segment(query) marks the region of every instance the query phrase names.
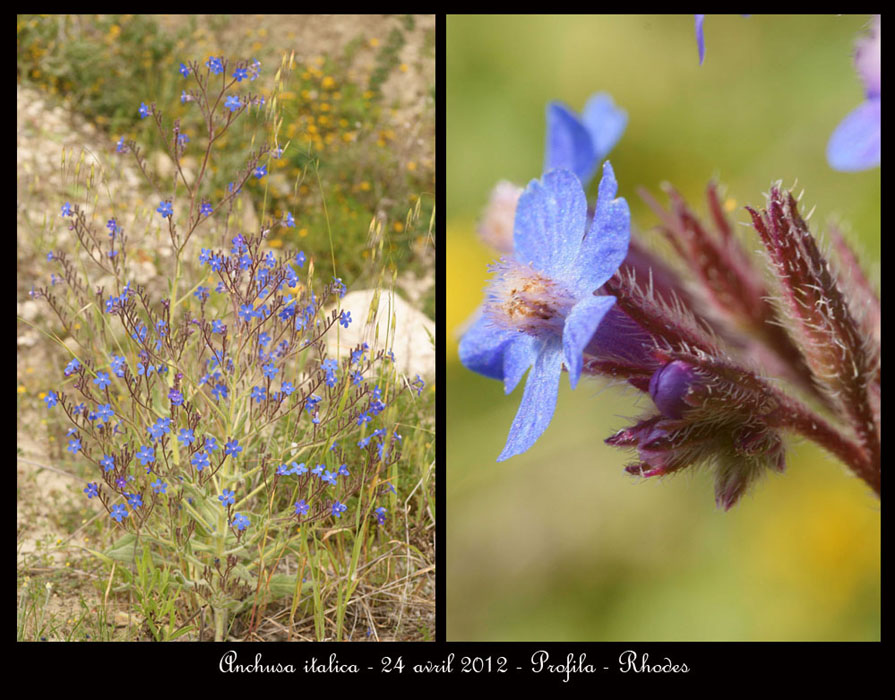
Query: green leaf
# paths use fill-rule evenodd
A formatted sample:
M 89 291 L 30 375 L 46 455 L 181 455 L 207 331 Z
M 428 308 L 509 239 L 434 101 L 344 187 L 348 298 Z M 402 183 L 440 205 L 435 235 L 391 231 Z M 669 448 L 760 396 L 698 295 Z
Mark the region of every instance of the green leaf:
M 129 533 L 124 535 L 111 545 L 105 552 L 106 556 L 117 561 L 128 563 L 132 563 L 135 559 L 136 535 Z

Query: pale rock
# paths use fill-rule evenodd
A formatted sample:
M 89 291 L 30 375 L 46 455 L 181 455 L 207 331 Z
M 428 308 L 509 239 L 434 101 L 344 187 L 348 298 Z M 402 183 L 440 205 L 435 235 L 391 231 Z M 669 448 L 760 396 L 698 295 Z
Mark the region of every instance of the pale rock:
M 257 234 L 260 230 L 260 222 L 253 204 L 251 198 L 247 197 L 242 197 L 238 200 L 237 209 L 242 208 L 241 219 L 242 232 L 248 234 Z
M 374 353 L 380 349 L 393 351 L 398 371 L 412 378 L 417 374 L 431 379 L 435 374 L 435 324 L 424 314 L 413 307 L 396 294 L 387 290 L 380 290 L 377 307 L 371 308 L 375 301 L 377 289 L 351 291 L 341 299 L 340 308 L 342 312 L 350 312 L 352 321 L 348 328 L 334 327 L 326 334 L 329 355 L 348 356 L 353 348 L 366 342 Z M 394 329 L 391 323 L 394 316 Z
M 169 180 L 173 175 L 175 168 L 174 162 L 166 152 L 159 150 L 152 153 L 151 162 L 154 171 L 163 182 Z
M 27 321 L 31 322 L 35 320 L 40 310 L 41 306 L 39 303 L 33 300 L 28 300 L 19 304 L 19 315 Z
M 150 261 L 142 261 L 133 266 L 133 278 L 136 283 L 140 285 L 145 285 L 151 280 L 157 276 L 157 271 L 155 265 Z

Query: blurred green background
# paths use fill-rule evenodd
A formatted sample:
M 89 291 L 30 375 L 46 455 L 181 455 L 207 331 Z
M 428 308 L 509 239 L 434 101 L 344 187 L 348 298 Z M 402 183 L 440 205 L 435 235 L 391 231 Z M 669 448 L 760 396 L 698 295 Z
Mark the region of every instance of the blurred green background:
M 826 165 L 825 148 L 832 130 L 864 97 L 851 57 L 855 40 L 868 23 L 868 16 L 706 16 L 706 62 L 699 66 L 693 16 L 447 17 L 447 387 L 447 639 L 460 640 L 875 640 L 880 636 L 880 504 L 865 485 L 819 448 L 792 439 L 785 474 L 765 479 L 728 514 L 715 509 L 711 475 L 696 470 L 668 480 L 636 480 L 621 470 L 633 454 L 604 446 L 603 439 L 651 408 L 637 393 L 590 378 L 572 392 L 563 378 L 556 413 L 548 430 L 528 453 L 496 464 L 523 389 L 506 398 L 499 383 L 465 370 L 457 360 L 458 330 L 481 301 L 489 263 L 498 255 L 478 241 L 474 225 L 495 183 L 502 178 L 522 185 L 542 173 L 546 103 L 557 98 L 579 111 L 592 93 L 607 90 L 630 117 L 626 132 L 610 155 L 623 195 L 631 205 L 633 227 L 651 239 L 656 217 L 635 194 L 641 184 L 665 203 L 658 184 L 669 180 L 702 215 L 706 183 L 713 177 L 725 184 L 736 221 L 748 221 L 743 204 L 761 205 L 772 180 L 804 188 L 804 212 L 816 205 L 814 231 L 837 219 L 858 246 L 873 280 L 879 278 L 880 170 L 839 174 Z

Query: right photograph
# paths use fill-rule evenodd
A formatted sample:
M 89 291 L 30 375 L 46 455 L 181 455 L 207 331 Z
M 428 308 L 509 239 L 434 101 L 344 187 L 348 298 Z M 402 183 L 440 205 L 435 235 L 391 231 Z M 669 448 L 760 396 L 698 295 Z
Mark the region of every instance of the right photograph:
M 880 16 L 870 15 L 450 16 L 446 18 L 447 230 L 446 243 L 446 641 L 875 641 L 880 639 L 881 390 L 880 309 Z

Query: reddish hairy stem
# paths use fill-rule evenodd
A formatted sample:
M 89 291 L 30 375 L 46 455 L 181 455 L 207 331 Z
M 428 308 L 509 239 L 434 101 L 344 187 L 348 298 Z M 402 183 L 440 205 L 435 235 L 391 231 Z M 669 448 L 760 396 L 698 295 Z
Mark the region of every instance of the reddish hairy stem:
M 880 462 L 877 455 L 872 455 L 859 444 L 845 436 L 821 418 L 797 401 L 773 389 L 781 405 L 776 414 L 776 426 L 792 430 L 820 445 L 836 456 L 872 488 L 879 498 L 881 487 Z

